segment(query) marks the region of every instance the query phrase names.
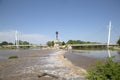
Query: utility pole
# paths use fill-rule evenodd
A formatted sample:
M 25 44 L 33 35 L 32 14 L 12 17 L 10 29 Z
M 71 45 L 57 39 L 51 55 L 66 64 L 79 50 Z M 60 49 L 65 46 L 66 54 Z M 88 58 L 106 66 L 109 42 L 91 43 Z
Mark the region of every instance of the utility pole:
M 109 27 L 108 36 L 108 40 L 107 44 L 108 54 L 110 58 L 111 56 L 110 51 L 109 51 L 110 39 L 111 29 L 112 25 L 111 27 L 111 20 L 109 23 Z

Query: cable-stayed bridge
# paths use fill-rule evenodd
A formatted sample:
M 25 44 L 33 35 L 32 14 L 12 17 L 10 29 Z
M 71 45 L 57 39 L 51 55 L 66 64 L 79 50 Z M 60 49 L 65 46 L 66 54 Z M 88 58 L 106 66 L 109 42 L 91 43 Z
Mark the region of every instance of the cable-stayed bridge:
M 68 44 L 71 46 L 107 46 L 107 44 L 101 44 L 103 43 L 99 44 Z M 118 46 L 118 44 L 109 44 L 109 46 Z
M 100 43 L 102 44 L 69 44 L 67 45 L 69 49 L 74 49 L 76 46 L 78 48 L 79 46 L 79 49 L 86 48 L 101 48 L 105 49 L 106 48 L 107 50 L 108 45 L 106 44 Z M 119 45 L 117 44 L 109 44 L 109 47 L 117 47 Z
M 109 46 L 119 46 L 116 44 L 110 44 L 110 36 L 111 30 L 112 24 L 111 26 L 111 22 L 110 20 L 109 25 L 108 35 L 108 39 L 107 43 L 95 44 L 97 43 L 84 44 L 68 44 L 67 46 L 72 48 L 73 47 L 105 47 L 109 48 Z M 11 46 L 15 47 L 14 46 L 18 48 L 23 46 L 36 47 L 40 47 L 42 45 L 23 45 L 19 44 L 19 35 L 17 30 L 15 33 L 15 45 L 2 45 L 8 47 L 13 47 Z
M 20 47 L 24 46 L 35 47 L 40 47 L 44 45 L 3 45 L 1 46 L 8 47 L 13 47 L 17 46 Z

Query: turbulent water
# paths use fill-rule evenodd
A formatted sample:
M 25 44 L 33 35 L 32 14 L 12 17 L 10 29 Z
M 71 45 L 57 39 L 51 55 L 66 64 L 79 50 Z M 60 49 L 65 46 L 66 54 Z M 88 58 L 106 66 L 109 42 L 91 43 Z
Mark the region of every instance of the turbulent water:
M 65 66 L 61 64 L 63 64 L 60 60 L 56 59 L 56 56 L 60 54 L 61 54 L 62 51 L 45 50 L 17 50 L 19 51 L 13 50 L 0 50 L 0 79 L 3 80 L 17 80 L 15 79 L 20 80 L 45 80 L 43 79 L 48 80 L 85 80 L 85 78 L 81 75 L 76 74 L 72 72 L 71 73 L 71 69 L 72 68 L 68 67 Z M 9 56 L 14 56 L 12 55 L 17 55 L 18 57 L 18 59 L 8 59 Z
M 0 80 L 86 80 L 84 76 L 76 73 L 79 69 L 77 66 L 77 68 L 71 64 L 68 60 L 69 60 L 75 65 L 81 67 L 79 68 L 87 69 L 89 66 L 90 65 L 98 59 L 104 59 L 109 56 L 108 55 L 107 51 L 72 51 L 65 54 L 65 57 L 61 58 L 61 53 L 65 53 L 64 52 L 63 50 L 0 50 Z M 120 60 L 120 53 L 116 51 L 109 51 L 111 52 L 111 56 L 115 56 L 115 59 L 113 60 L 117 61 Z M 7 59 L 11 56 L 18 56 L 18 59 Z M 58 57 L 59 59 L 55 58 Z M 66 60 L 63 60 L 64 59 Z

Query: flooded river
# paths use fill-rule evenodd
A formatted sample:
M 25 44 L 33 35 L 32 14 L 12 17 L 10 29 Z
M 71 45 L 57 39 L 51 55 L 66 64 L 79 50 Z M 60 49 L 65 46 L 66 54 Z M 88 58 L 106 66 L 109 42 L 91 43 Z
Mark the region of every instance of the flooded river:
M 108 51 L 104 50 L 93 50 L 95 51 L 91 50 L 90 51 L 88 50 L 89 51 L 85 50 L 73 50 L 75 51 L 71 51 L 69 54 L 65 54 L 65 57 L 69 59 L 74 65 L 81 67 L 85 69 L 87 69 L 93 64 L 97 62 L 95 61 L 101 60 L 105 60 L 108 56 Z M 118 51 L 110 51 L 111 56 L 112 56 L 116 57 L 112 59 L 115 61 L 120 61 L 120 52 Z
M 83 75 L 79 75 L 73 72 L 75 72 L 73 68 L 72 70 L 73 67 L 67 66 L 63 64 L 65 64 L 63 59 L 63 57 L 61 61 L 61 58 L 57 55 L 62 55 L 60 54 L 65 52 L 67 51 L 59 50 L 0 50 L 0 80 L 86 80 L 84 76 Z M 18 56 L 18 58 L 16 59 L 7 59 L 11 56 Z M 58 60 L 56 57 L 56 55 L 59 58 Z
M 85 52 L 81 51 L 79 52 L 73 51 L 74 54 L 79 55 L 85 56 L 93 58 L 101 59 L 105 59 L 110 56 L 108 56 L 108 51 L 106 50 L 99 50 L 97 51 L 83 51 Z M 112 56 L 116 57 L 114 59 L 115 61 L 119 61 L 120 59 L 120 52 L 118 51 L 109 51 L 111 56 Z
M 55 50 L 39 50 L 33 49 L 35 50 L 0 50 L 0 80 L 86 80 L 84 76 L 78 73 L 81 72 L 81 71 L 78 70 L 82 70 L 88 69 L 90 65 L 96 62 L 96 60 L 103 59 L 104 59 L 107 57 L 108 57 L 107 51 L 73 51 Z M 117 51 L 110 51 L 112 56 L 115 56 L 115 61 L 116 61 L 120 60 L 120 53 Z M 10 56 L 18 56 L 18 58 L 16 59 L 9 59 Z M 63 57 L 61 53 L 65 53 Z M 72 65 L 73 64 L 75 65 Z M 78 66 L 80 67 L 77 67 Z

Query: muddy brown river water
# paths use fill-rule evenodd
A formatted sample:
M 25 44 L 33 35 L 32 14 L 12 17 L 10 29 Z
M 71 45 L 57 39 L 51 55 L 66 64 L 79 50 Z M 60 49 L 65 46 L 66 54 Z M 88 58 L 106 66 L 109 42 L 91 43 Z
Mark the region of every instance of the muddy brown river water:
M 80 68 L 77 67 L 77 68 L 70 63 L 66 58 L 64 61 L 63 55 L 62 57 L 61 53 L 65 53 L 67 51 L 59 50 L 0 50 L 0 80 L 86 80 L 83 74 L 79 74 L 75 72 L 75 70 Z M 18 56 L 18 58 L 14 59 L 7 59 L 11 56 Z M 76 70 L 78 71 L 80 70 Z

